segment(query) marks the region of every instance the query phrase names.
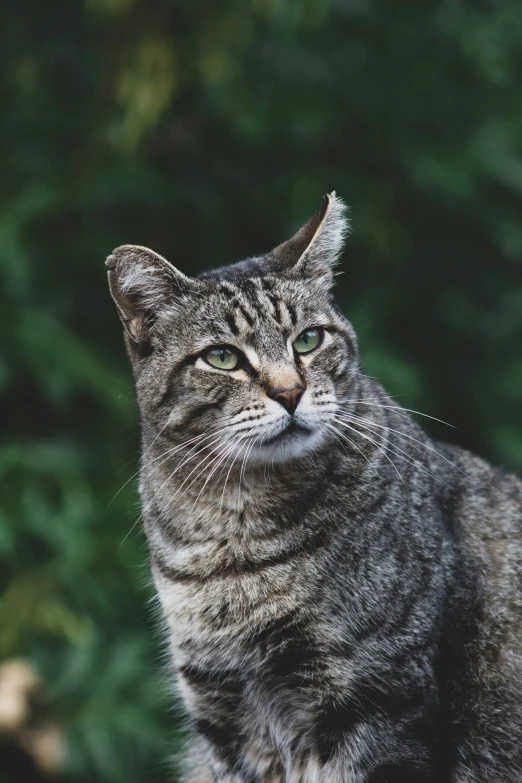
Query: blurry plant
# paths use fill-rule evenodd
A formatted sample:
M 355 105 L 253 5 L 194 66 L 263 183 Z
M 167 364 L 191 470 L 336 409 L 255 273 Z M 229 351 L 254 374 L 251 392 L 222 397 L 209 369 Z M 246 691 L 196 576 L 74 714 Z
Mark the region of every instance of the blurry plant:
M 30 783 L 42 780 L 48 776 L 53 778 L 60 769 L 63 750 L 63 741 L 61 733 L 57 726 L 49 719 L 42 696 L 42 683 L 32 667 L 24 661 L 14 659 L 0 666 L 0 744 L 4 775 L 11 780 L 23 783 Z

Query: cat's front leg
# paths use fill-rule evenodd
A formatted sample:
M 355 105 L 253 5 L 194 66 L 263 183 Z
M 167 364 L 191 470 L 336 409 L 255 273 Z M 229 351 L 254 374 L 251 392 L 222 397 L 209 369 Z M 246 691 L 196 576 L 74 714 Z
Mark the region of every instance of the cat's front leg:
M 200 757 L 206 758 L 206 777 L 201 778 L 201 783 L 207 783 L 207 779 L 214 783 L 249 783 L 253 781 L 265 783 L 288 783 L 279 754 L 271 747 L 263 731 L 244 735 L 238 725 L 232 733 L 232 723 L 211 724 L 200 719 L 195 723 L 199 734 L 198 741 L 201 751 Z M 188 783 L 200 783 L 200 777 L 189 778 Z
M 245 779 L 218 756 L 219 751 L 201 737 L 195 736 L 188 747 L 184 765 L 184 773 L 181 778 L 182 783 L 246 783 Z
M 247 745 L 243 748 L 244 752 L 240 765 L 240 769 L 233 769 L 229 762 L 220 758 L 221 751 L 219 747 L 198 738 L 194 740 L 190 755 L 190 763 L 186 765 L 187 771 L 182 779 L 183 783 L 250 783 L 254 780 L 264 783 L 287 783 L 283 768 L 278 757 L 269 753 L 260 753 L 254 742 L 251 748 Z
M 206 659 L 194 660 L 178 665 L 178 685 L 181 696 L 191 721 L 193 734 L 188 756 L 190 773 L 186 783 L 201 783 L 218 783 L 244 783 L 240 773 L 240 752 L 242 744 L 241 718 L 243 697 L 243 687 L 240 672 L 222 667 L 212 667 Z
M 184 783 L 249 783 L 253 780 L 269 783 L 286 783 L 279 756 L 271 745 L 266 731 L 246 719 L 243 701 L 243 688 L 240 672 L 229 670 L 214 672 L 203 664 L 187 663 L 178 669 L 179 684 L 184 703 L 191 718 L 194 734 L 189 754 L 191 772 Z
M 412 761 L 404 763 L 387 762 L 380 763 L 374 758 L 369 757 L 363 762 L 355 762 L 351 753 L 341 753 L 335 758 L 324 764 L 318 756 L 312 752 L 308 752 L 305 757 L 300 760 L 296 759 L 284 779 L 285 783 L 450 783 L 444 779 L 440 778 L 431 767 L 421 764 L 417 765 Z
M 195 736 L 185 745 L 183 761 L 178 766 L 177 770 L 181 783 L 213 783 L 213 779 L 207 756 L 206 751 L 201 742 Z
M 408 696 L 395 691 L 385 694 L 368 686 L 365 699 L 361 683 L 354 693 L 343 695 L 341 690 L 322 704 L 313 725 L 302 734 L 284 736 L 282 749 L 285 760 L 285 783 L 450 783 L 446 773 L 437 768 L 434 717 L 436 707 L 422 688 Z

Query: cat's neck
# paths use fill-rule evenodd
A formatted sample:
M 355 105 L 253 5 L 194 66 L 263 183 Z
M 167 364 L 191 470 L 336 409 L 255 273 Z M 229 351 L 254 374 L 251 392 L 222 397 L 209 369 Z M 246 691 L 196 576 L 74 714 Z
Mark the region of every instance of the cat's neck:
M 190 471 L 176 473 L 176 468 L 167 463 L 144 471 L 142 475 L 142 498 L 145 504 L 152 503 L 168 517 L 189 514 L 193 517 L 217 509 L 231 513 L 239 513 L 256 508 L 259 513 L 275 511 L 282 504 L 297 503 L 313 489 L 314 495 L 319 496 L 322 489 L 333 479 L 342 458 L 346 456 L 337 442 L 326 441 L 313 453 L 306 453 L 289 461 L 267 465 L 233 465 L 231 469 L 224 470 L 211 475 L 209 471 L 195 477 L 190 475 Z

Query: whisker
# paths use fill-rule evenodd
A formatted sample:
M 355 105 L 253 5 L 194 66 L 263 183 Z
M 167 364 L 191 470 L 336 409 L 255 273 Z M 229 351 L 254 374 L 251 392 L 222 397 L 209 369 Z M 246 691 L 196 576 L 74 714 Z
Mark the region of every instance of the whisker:
M 232 462 L 228 470 L 225 480 L 222 493 L 221 494 L 219 517 L 221 519 L 223 505 L 226 487 L 229 477 L 235 463 L 242 453 L 242 449 L 248 445 L 248 441 L 247 440 L 242 448 L 239 451 L 233 458 Z M 240 494 L 238 497 L 238 506 L 240 499 Z
M 180 449 L 197 439 L 197 436 L 176 447 L 169 448 L 167 451 L 162 453 L 162 455 L 151 460 L 145 465 L 143 463 L 143 457 L 149 452 L 153 445 L 169 423 L 167 422 L 156 436 L 148 448 L 143 454 L 140 461 L 140 466 L 136 472 L 121 486 L 109 503 L 104 513 L 106 512 L 121 492 L 132 480 L 138 476 L 143 467 L 148 467 L 156 461 L 160 459 L 164 456 Z
M 202 487 L 195 500 L 190 513 L 192 513 L 196 505 L 198 500 L 208 483 L 211 478 L 223 463 L 224 462 L 226 466 L 226 460 L 231 453 L 233 453 L 237 443 L 232 443 L 226 451 L 218 453 L 217 463 L 212 469 L 206 479 Z M 210 467 L 210 465 L 207 465 L 206 468 Z
M 118 546 L 122 546 L 143 518 L 145 513 L 163 487 L 172 477 L 177 470 L 184 464 L 195 456 L 197 456 L 197 451 L 196 454 L 189 455 L 167 478 L 154 494 L 152 498 L 147 502 L 149 503 L 143 505 L 142 510 L 140 514 L 128 532 Z M 169 458 L 170 454 L 162 461 L 165 462 Z
M 457 430 L 457 427 L 445 421 L 427 414 L 400 406 L 378 404 L 372 401 L 374 398 L 363 399 L 346 400 L 351 403 L 363 403 L 372 407 L 378 407 L 384 409 L 389 409 L 394 410 L 397 414 L 402 415 L 406 412 L 411 413 L 428 418 Z
M 420 441 L 412 436 L 390 427 L 387 425 L 382 425 L 372 421 L 364 419 L 364 417 L 360 417 L 353 414 L 348 414 L 348 415 L 364 424 L 385 429 L 391 432 L 395 433 L 401 437 L 406 438 L 414 442 L 433 453 L 447 462 L 452 467 L 458 470 L 464 475 L 467 475 L 460 467 L 452 462 L 446 457 L 435 449 L 427 444 Z
M 259 439 L 260 436 L 257 436 L 250 444 L 247 448 L 245 454 L 242 464 L 239 477 L 239 487 L 241 484 L 241 482 L 244 475 L 244 471 L 246 467 L 246 462 L 250 453 L 253 449 L 254 445 Z
M 386 432 L 393 432 L 406 438 L 411 438 L 420 446 L 422 446 L 446 460 L 449 464 L 458 469 L 457 467 L 443 456 L 427 445 L 401 432 L 373 422 L 365 420 L 360 417 L 346 418 L 346 420 L 367 428 L 371 432 L 376 435 L 376 427 Z M 388 439 L 387 444 L 388 449 L 393 450 L 396 456 L 400 456 L 397 451 L 406 456 L 400 458 L 410 462 L 410 464 L 415 465 L 423 472 L 430 476 L 437 481 L 445 485 L 444 481 L 419 460 L 396 444 L 390 444 Z
M 346 442 L 358 451 L 363 457 L 366 461 L 370 467 L 373 467 L 370 460 L 366 454 L 360 448 L 344 433 L 342 433 L 333 426 L 335 425 L 327 424 L 328 429 L 333 432 L 334 436 L 343 438 Z
M 138 518 L 120 544 L 120 546 L 126 541 L 137 525 L 143 519 L 144 515 L 156 497 L 163 488 L 182 467 L 198 455 L 203 449 L 198 449 L 199 446 L 210 438 L 215 438 L 206 444 L 204 448 L 207 448 L 220 440 L 219 434 L 228 427 L 224 427 L 217 431 L 205 436 L 198 436 L 198 441 L 186 456 L 169 475 L 156 491 L 151 499 L 144 505 Z M 164 462 L 172 455 L 170 454 L 162 461 Z M 186 480 L 188 480 L 194 471 L 189 474 Z M 170 500 L 167 509 L 172 501 L 176 496 Z M 214 448 L 208 456 L 215 452 Z M 203 463 L 199 462 L 195 469 Z M 177 447 L 173 451 L 179 450 Z
M 420 461 L 416 459 L 410 454 L 395 444 L 391 445 L 388 439 L 386 441 L 386 449 L 393 454 L 432 478 L 445 486 L 445 482 L 423 465 Z M 379 433 L 372 429 L 368 423 L 361 424 L 361 422 L 354 421 L 355 425 L 363 426 L 374 435 L 378 436 Z
M 350 457 L 350 455 L 346 448 L 345 444 L 343 443 L 340 435 L 332 425 L 332 427 L 328 426 L 328 429 L 339 444 L 347 456 Z M 346 438 L 346 441 L 355 449 L 355 445 Z
M 168 449 L 158 456 L 143 464 L 143 458 L 150 450 L 152 446 L 167 426 L 168 421 L 161 429 L 142 456 L 138 470 L 125 482 L 112 499 L 105 510 L 104 514 L 120 493 L 132 480 L 138 476 L 142 469 L 150 467 L 154 463 L 161 460 L 160 465 L 172 455 L 203 437 L 204 433 L 193 437 L 182 443 Z M 227 425 L 207 435 L 204 439 L 227 429 Z
M 258 443 L 262 444 L 263 442 L 269 434 L 268 432 L 262 432 L 254 438 L 250 446 L 245 453 L 241 467 L 238 484 L 238 505 L 240 505 L 241 499 L 241 484 L 244 477 L 244 473 L 246 466 L 248 458 L 250 454 L 253 449 Z M 266 463 L 265 468 L 266 470 Z M 226 481 L 225 484 L 226 487 Z
M 392 466 L 403 483 L 403 484 L 407 485 L 404 479 L 398 470 L 396 466 L 389 456 L 380 444 L 379 444 L 367 435 L 356 430 L 347 423 L 341 420 L 335 419 L 342 426 L 347 427 L 355 433 L 360 435 L 371 442 L 388 460 Z M 389 449 L 389 444 L 387 443 L 385 447 Z
M 220 444 L 209 452 L 191 471 L 178 488 L 171 499 L 169 501 L 167 508 L 168 509 L 173 501 L 177 498 L 180 492 L 185 491 L 185 493 L 202 474 L 204 470 L 208 469 L 218 459 L 219 459 L 222 453 L 223 444 Z M 183 488 L 187 482 L 191 477 L 202 465 L 203 468 L 190 483 L 188 487 L 186 487 L 184 491 Z M 213 457 L 216 452 L 218 452 L 217 456 Z M 232 444 L 229 448 L 233 448 Z
M 221 440 L 219 433 L 213 433 L 200 439 L 192 448 L 182 461 L 178 464 L 161 485 L 155 493 L 148 505 L 153 501 L 161 490 L 184 465 L 191 461 L 194 457 L 199 455 L 202 451 Z M 205 446 L 203 449 L 199 447 L 207 440 L 211 439 L 210 442 L 206 442 Z

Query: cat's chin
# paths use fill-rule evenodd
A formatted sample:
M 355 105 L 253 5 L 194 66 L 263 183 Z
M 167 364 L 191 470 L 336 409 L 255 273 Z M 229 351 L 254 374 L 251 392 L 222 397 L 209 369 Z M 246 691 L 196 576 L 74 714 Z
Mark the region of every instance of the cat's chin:
M 289 427 L 284 431 L 259 445 L 249 457 L 249 461 L 260 464 L 265 463 L 278 463 L 290 461 L 305 455 L 314 450 L 324 441 L 325 433 L 319 428 L 310 429 L 301 427 Z

